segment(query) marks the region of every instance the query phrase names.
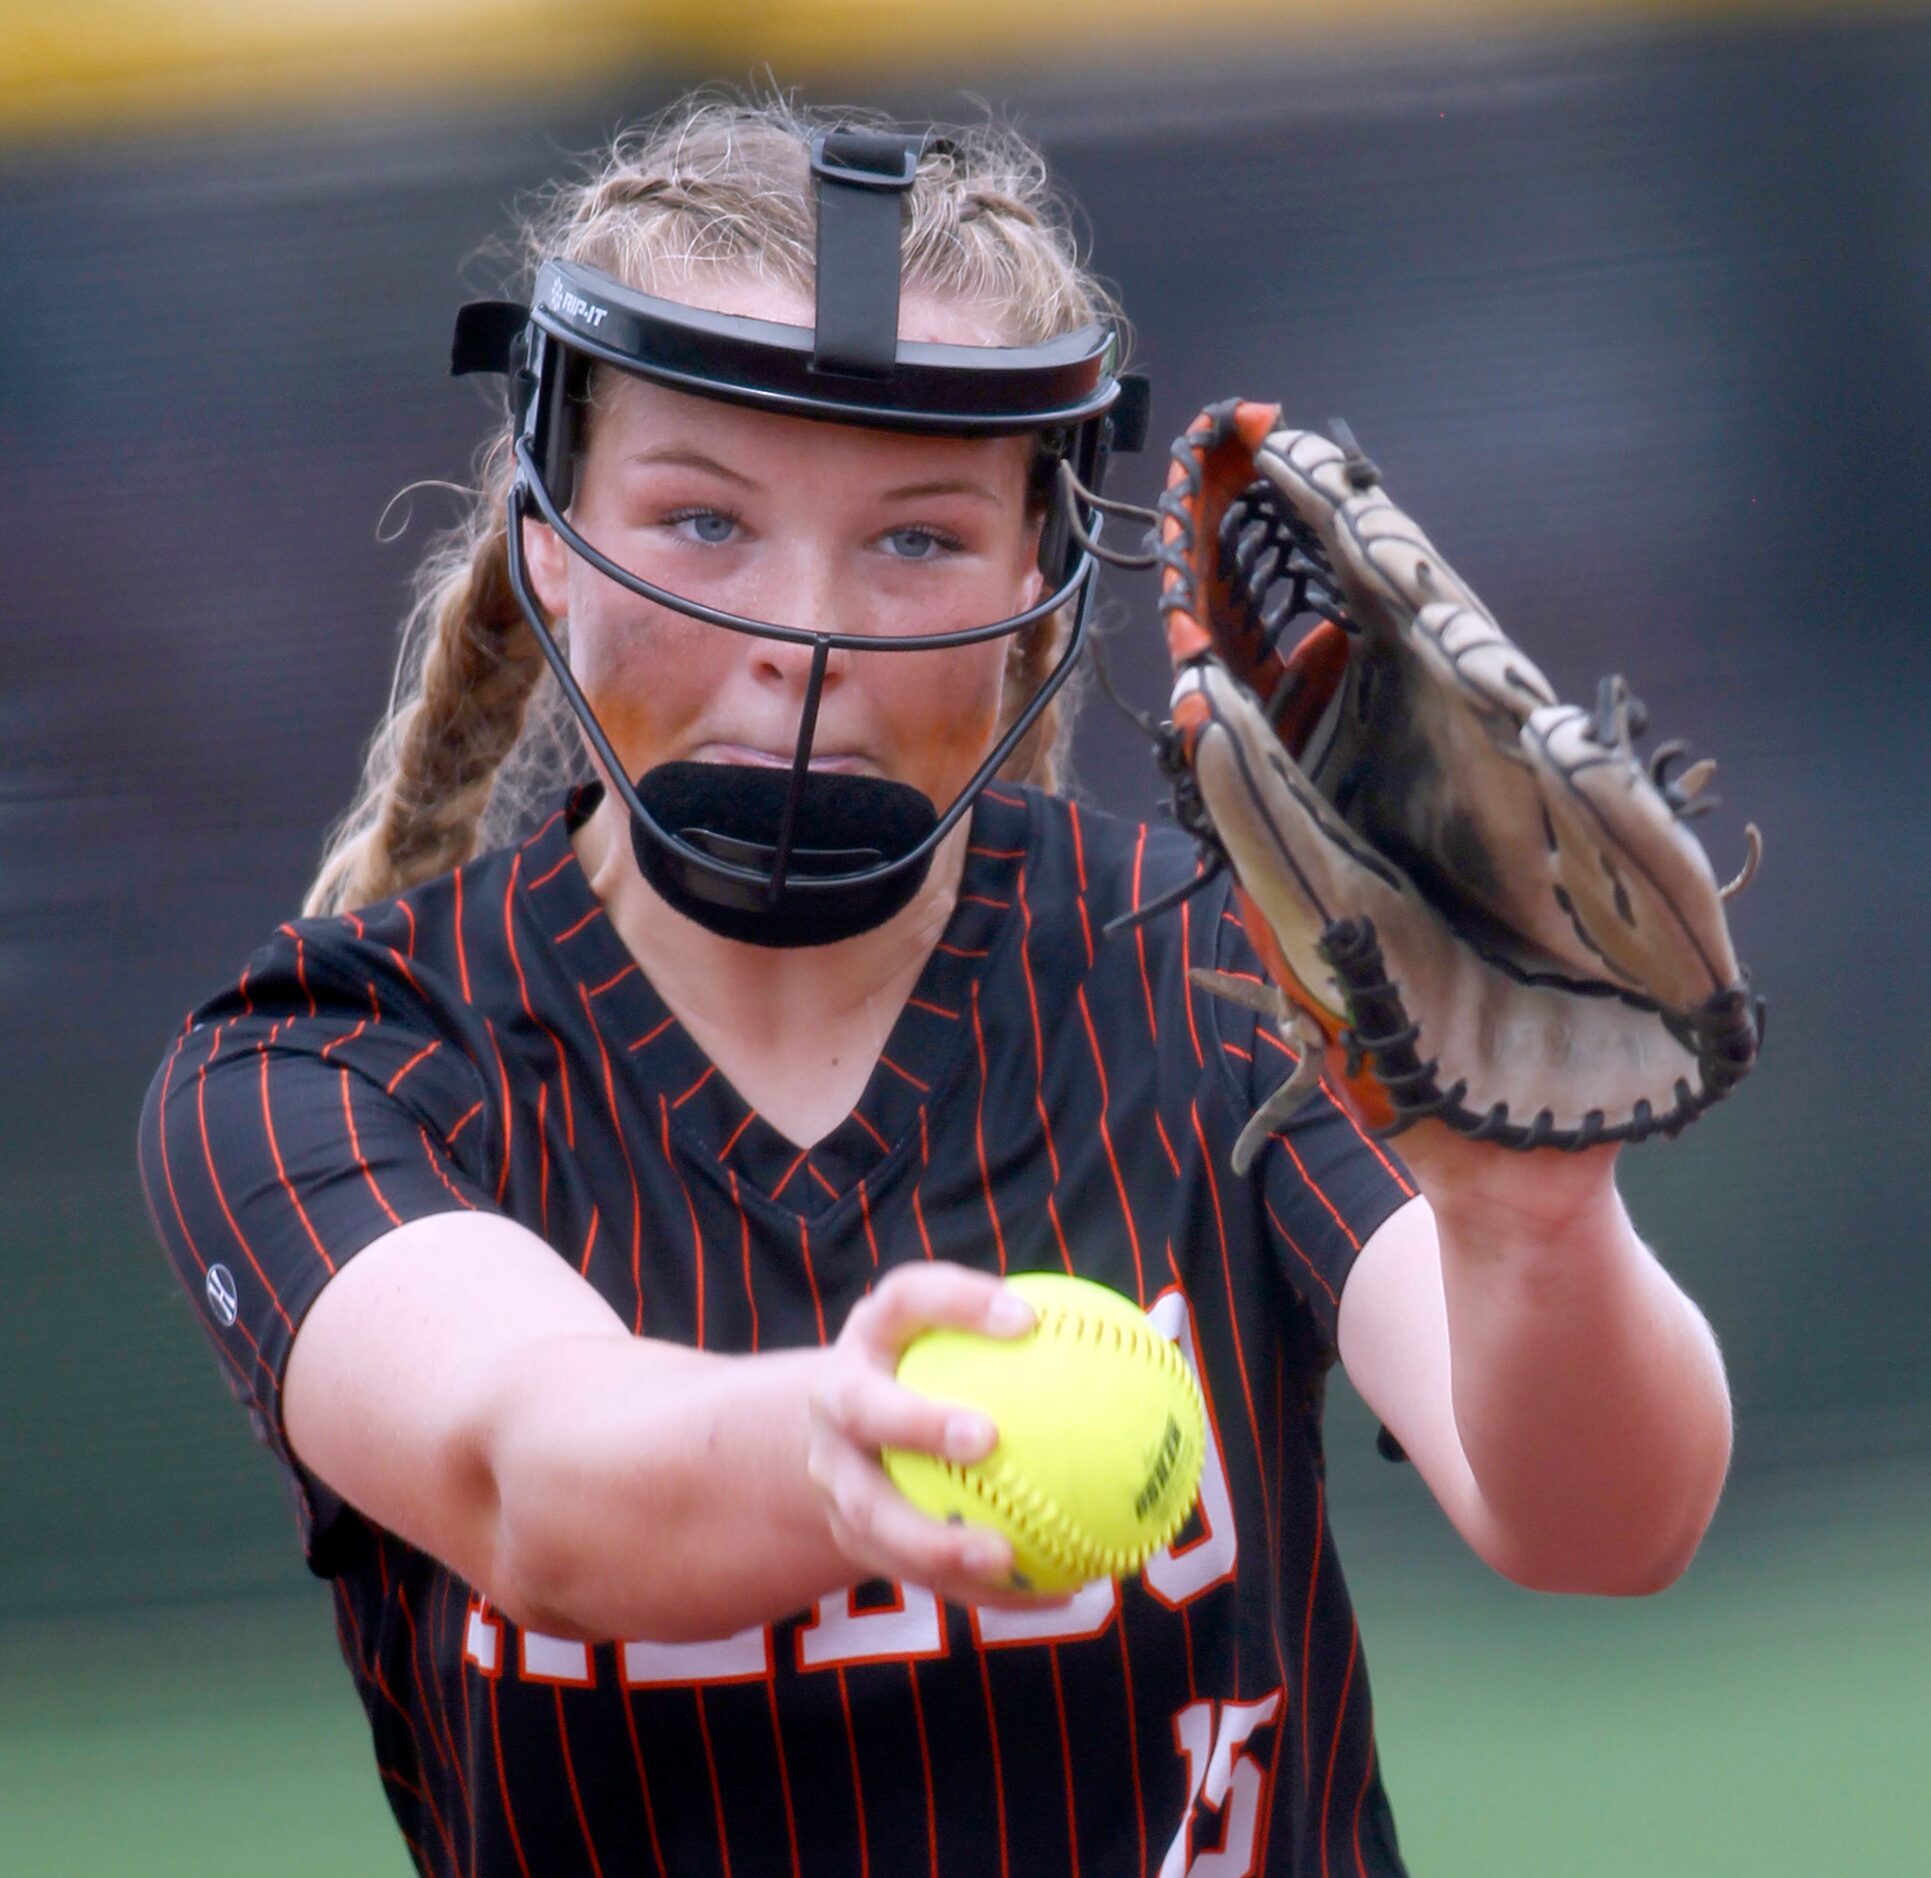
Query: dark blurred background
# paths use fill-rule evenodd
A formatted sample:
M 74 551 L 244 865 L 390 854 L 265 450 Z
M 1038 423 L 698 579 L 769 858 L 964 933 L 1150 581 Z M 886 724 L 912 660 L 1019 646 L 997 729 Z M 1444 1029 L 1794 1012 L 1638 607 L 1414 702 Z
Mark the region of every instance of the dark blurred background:
M 1134 322 L 1160 440 L 1228 392 L 1275 399 L 1305 425 L 1345 414 L 1409 509 L 1568 696 L 1627 672 L 1655 727 L 1720 757 L 1722 809 L 1699 827 L 1725 873 L 1757 820 L 1768 858 L 1732 916 L 1771 1016 L 1760 1072 L 1684 1139 L 1623 1156 L 1637 1220 L 1718 1329 L 1738 1402 L 1737 1471 L 1703 1560 L 1665 1597 L 1631 1606 L 1540 1600 L 1502 1585 L 1461 1552 L 1410 1473 L 1375 1462 L 1359 1407 L 1338 1406 L 1336 1522 L 1361 1599 L 1395 1809 L 1418 1873 L 1931 1870 L 1931 1834 L 1912 1800 L 1930 1742 L 1931 1262 L 1911 1191 L 1926 1070 L 1926 599 L 1931 580 L 1931 15 L 1903 5 L 1820 18 L 1769 7 L 1559 23 L 1443 7 L 1369 43 L 1280 17 L 1171 46 L 1156 31 L 1099 65 L 1100 25 L 1034 61 L 969 37 L 881 71 L 867 7 L 772 7 L 808 96 L 958 118 L 989 104 L 1044 144 Z M 451 498 L 404 485 L 465 476 L 493 395 L 443 375 L 455 304 L 499 288 L 513 201 L 689 81 L 758 73 L 763 41 L 656 46 L 588 6 L 596 63 L 552 61 L 530 83 L 306 88 L 299 74 L 140 91 L 139 73 L 58 87 L 0 22 L 0 1108 L 0 1814 L 23 1819 L 37 1870 L 290 1870 L 290 1820 L 334 1821 L 318 1870 L 400 1869 L 319 1589 L 303 1579 L 288 1514 L 155 1247 L 133 1168 L 134 1117 L 171 1027 L 296 906 L 385 694 L 408 576 Z M 1097 698 L 1076 746 L 1079 789 L 1104 806 L 1143 812 L 1159 793 L 1146 749 Z M 1112 584 L 1111 666 L 1143 705 L 1163 693 L 1147 586 Z M 1122 464 L 1114 493 L 1150 500 L 1159 459 Z

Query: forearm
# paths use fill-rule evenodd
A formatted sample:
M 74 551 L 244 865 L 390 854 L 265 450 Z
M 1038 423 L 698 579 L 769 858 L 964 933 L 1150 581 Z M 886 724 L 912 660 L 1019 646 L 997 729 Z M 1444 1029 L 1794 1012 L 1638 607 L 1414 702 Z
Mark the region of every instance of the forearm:
M 1710 1522 L 1727 1468 L 1731 1431 L 1728 1392 L 1715 1340 L 1705 1320 L 1638 1239 L 1606 1167 L 1597 1181 L 1558 1177 L 1536 1210 L 1474 1194 L 1433 1194 L 1448 1320 L 1454 1417 L 1483 1507 L 1487 1557 L 1511 1577 L 1540 1589 L 1639 1592 L 1657 1589 L 1681 1573 Z
M 497 1496 L 499 1598 L 512 1619 L 562 1635 L 678 1641 L 717 1638 L 801 1608 L 854 1575 L 834 1543 L 806 1473 L 808 1422 L 804 1371 L 817 1351 L 728 1358 L 635 1338 L 565 1338 L 535 1344 L 522 1354 L 492 1403 L 488 1444 Z

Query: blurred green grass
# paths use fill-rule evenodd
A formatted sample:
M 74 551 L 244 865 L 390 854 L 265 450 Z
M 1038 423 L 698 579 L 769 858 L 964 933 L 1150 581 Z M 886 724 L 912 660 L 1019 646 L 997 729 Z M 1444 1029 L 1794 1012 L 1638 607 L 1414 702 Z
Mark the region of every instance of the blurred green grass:
M 1338 1483 L 1335 1524 L 1359 1605 L 1379 1713 L 1383 1764 L 1415 1878 L 1794 1878 L 1853 1871 L 1931 1872 L 1931 1824 L 1918 1800 L 1931 1733 L 1931 1472 L 1918 1460 L 1772 1472 L 1736 1486 L 1692 1572 L 1662 1597 L 1630 1602 L 1541 1598 L 1502 1584 L 1463 1551 L 1405 1470 Z M 0 1811 L 9 1873 L 213 1878 L 403 1873 L 409 1868 L 378 1787 L 361 1714 L 337 1656 L 325 1595 L 283 1595 L 14 1619 L 0 1627 Z

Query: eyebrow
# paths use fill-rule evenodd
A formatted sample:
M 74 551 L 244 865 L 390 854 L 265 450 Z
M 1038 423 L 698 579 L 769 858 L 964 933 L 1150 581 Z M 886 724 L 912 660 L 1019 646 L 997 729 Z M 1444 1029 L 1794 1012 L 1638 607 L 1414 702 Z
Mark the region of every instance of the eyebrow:
M 663 445 L 630 453 L 627 462 L 645 465 L 665 465 L 706 471 L 748 489 L 757 489 L 762 486 L 742 473 L 698 451 L 678 445 Z
M 708 472 L 747 489 L 756 490 L 763 487 L 753 479 L 696 449 L 669 444 L 632 452 L 626 461 L 647 466 L 664 465 Z M 897 501 L 946 495 L 963 495 L 997 506 L 999 498 L 988 486 L 968 478 L 931 479 L 881 491 L 881 500 Z
M 900 486 L 883 492 L 883 498 L 887 500 L 900 500 L 931 496 L 958 494 L 970 496 L 996 506 L 999 498 L 983 484 L 966 479 L 940 479 Z

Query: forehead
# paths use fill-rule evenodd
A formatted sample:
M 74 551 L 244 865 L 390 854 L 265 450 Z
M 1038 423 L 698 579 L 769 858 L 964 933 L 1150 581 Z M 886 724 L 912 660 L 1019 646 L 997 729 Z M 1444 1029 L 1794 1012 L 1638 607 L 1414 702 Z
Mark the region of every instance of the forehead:
M 792 461 L 808 458 L 825 473 L 844 475 L 977 472 L 1009 479 L 1017 493 L 1034 450 L 1026 436 L 983 438 L 934 437 L 844 424 L 757 409 L 690 394 L 615 370 L 598 373 L 593 440 L 625 446 L 674 432 L 722 447 Z M 651 291 L 702 309 L 804 327 L 814 323 L 811 297 L 781 283 L 727 274 L 693 273 L 668 284 L 653 282 Z M 978 303 L 912 290 L 901 297 L 900 339 L 922 342 L 994 346 L 1012 343 L 991 310 Z

